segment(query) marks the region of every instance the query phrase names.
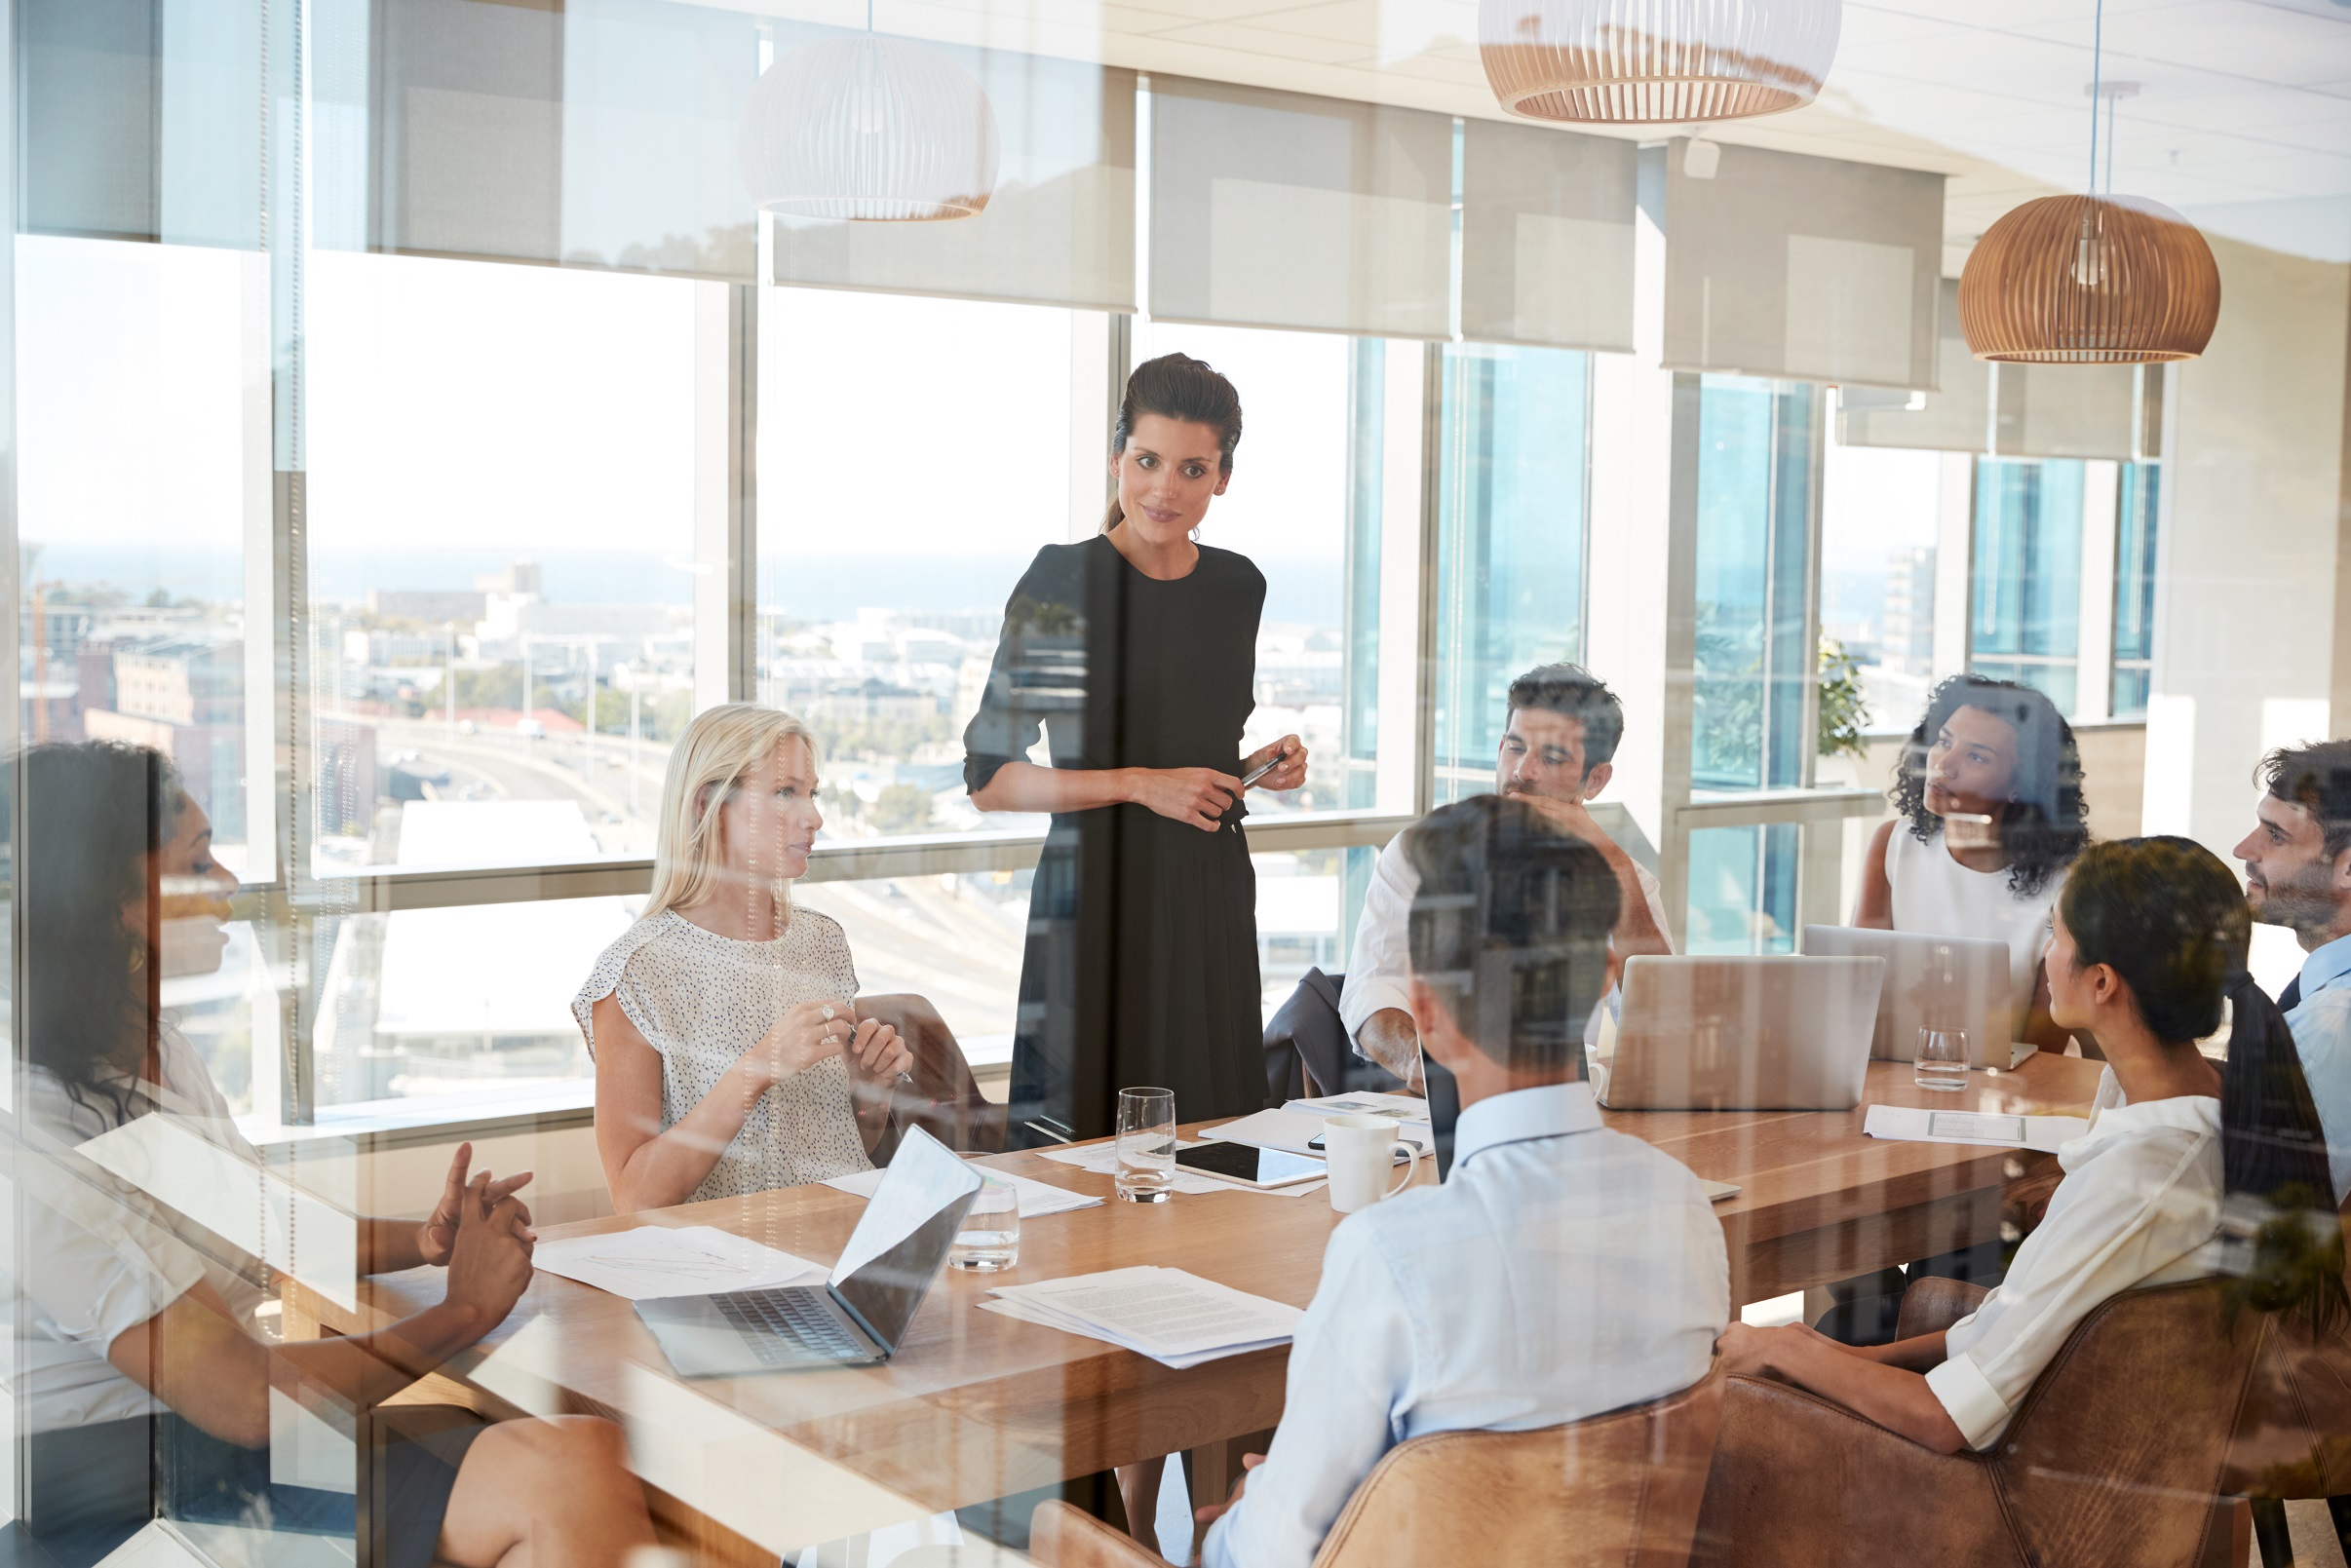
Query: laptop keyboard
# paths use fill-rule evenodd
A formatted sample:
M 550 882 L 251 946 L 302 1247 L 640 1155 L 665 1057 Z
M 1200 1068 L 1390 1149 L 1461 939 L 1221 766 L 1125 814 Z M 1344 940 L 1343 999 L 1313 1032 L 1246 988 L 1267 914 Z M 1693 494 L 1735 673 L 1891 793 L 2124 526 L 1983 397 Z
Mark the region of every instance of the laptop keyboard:
M 746 1343 L 764 1364 L 781 1364 L 811 1359 L 866 1360 L 871 1354 L 827 1310 L 829 1301 L 820 1293 L 802 1286 L 725 1293 L 711 1298 L 725 1318 L 740 1331 Z

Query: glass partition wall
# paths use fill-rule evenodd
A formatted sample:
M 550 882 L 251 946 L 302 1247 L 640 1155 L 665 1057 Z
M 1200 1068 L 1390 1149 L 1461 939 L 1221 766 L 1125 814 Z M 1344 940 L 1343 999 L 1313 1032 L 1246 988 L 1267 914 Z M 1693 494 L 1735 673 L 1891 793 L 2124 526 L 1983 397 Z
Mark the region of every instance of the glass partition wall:
M 1959 1096 L 1919 1090 L 1914 986 L 1881 991 L 1890 1042 L 1720 1002 L 1808 928 L 1893 920 L 1890 964 L 1916 960 L 1898 878 L 1938 828 L 1891 787 L 1940 682 L 1970 672 L 2033 687 L 2069 722 L 2094 841 L 2173 833 L 2233 869 L 2255 823 L 2248 775 L 2272 750 L 2342 730 L 2345 264 L 2313 217 L 2332 148 L 2252 149 L 2148 73 L 2120 117 L 2117 190 L 2142 179 L 2203 226 L 2224 305 L 2209 355 L 2169 367 L 1999 366 L 1968 354 L 1955 284 L 1994 195 L 2075 179 L 2070 142 L 1962 83 L 1963 124 L 1898 84 L 1945 71 L 1935 39 L 1850 40 L 1817 109 L 1702 136 L 1506 117 L 1457 25 L 1408 9 L 977 25 L 879 17 L 881 32 L 768 14 L 773 8 L 571 0 L 14 0 L 7 252 L 15 706 L 1 1173 L 15 1332 L 0 1361 L 0 1531 L 53 1561 L 420 1561 L 407 1466 L 482 1464 L 445 1432 L 591 1412 L 622 1440 L 558 1422 L 569 1490 L 523 1531 L 616 1508 L 607 1545 L 647 1520 L 685 1560 L 869 1567 L 940 1561 L 958 1543 L 1045 1555 L 1037 1509 L 1065 1502 L 1184 1562 L 1212 1505 L 1276 1424 L 1294 1316 L 1340 1223 L 1333 1188 L 1235 1193 L 1192 1155 L 1165 1206 L 1129 1207 L 1111 1163 L 1051 1145 L 1114 1133 L 1121 1090 L 1168 1084 L 1187 1146 L 1203 1125 L 1316 1092 L 1394 1087 L 1352 1006 L 1394 985 L 1406 1052 L 1388 1065 L 1445 1084 L 1413 1046 L 1397 835 L 1495 790 L 1512 682 L 1530 669 L 1583 665 L 1616 694 L 1624 731 L 1607 778 L 1538 785 L 1635 863 L 1695 1013 L 1620 969 L 1569 1020 L 1597 1114 L 1712 1183 L 1731 1322 L 1863 1338 L 1924 1279 L 1989 1284 L 2034 1234 L 2055 1149 L 2102 1075 L 2041 979 L 2047 910 L 2011 945 L 2025 978 Z M 1021 1178 L 1019 1265 L 929 1284 L 889 1366 L 694 1377 L 648 1325 L 673 1286 L 815 1281 L 937 1142 Z M 944 223 L 762 211 L 762 74 L 917 43 L 987 104 L 994 162 L 984 213 Z M 1246 432 L 1197 543 L 1248 559 L 1189 601 L 1102 538 L 1120 397 L 1135 365 L 1175 352 L 1231 380 Z M 366 1342 L 402 1385 L 328 1364 L 339 1343 L 468 1287 L 430 1218 L 464 1144 L 471 1169 L 532 1173 L 529 1292 L 482 1310 L 491 1338 Z M 1202 1360 L 988 1294 L 1097 1268 L 1178 1269 L 1273 1303 L 1277 1349 Z M 2106 1492 L 2195 1514 L 2213 1561 L 2308 1558 L 2320 1483 L 2214 1472 L 2097 1473 Z M 699 822 L 721 860 L 730 812 L 786 823 L 807 866 L 734 937 L 671 905 L 658 950 L 641 921 Z M 697 716 L 740 703 L 792 713 L 813 736 L 814 798 L 669 797 Z M 1740 1104 L 1642 1088 L 1639 1052 L 1704 1045 L 1710 1069 L 1849 1046 L 1860 1097 L 1742 1081 Z M 1237 764 L 1285 735 L 1310 759 L 1241 812 L 1173 822 L 1131 774 Z M 2231 56 L 2266 124 L 2351 124 L 2280 74 L 2290 50 L 2248 32 Z M 837 1052 L 826 1009 L 891 1020 L 909 1048 L 873 1085 Z M 2259 924 L 2242 956 L 2272 997 L 2332 937 Z M 2114 1380 L 2210 1394 L 2236 1363 L 2189 1326 L 2167 1375 Z M 808 1098 L 750 1080 L 790 1024 L 817 1031 Z M 1806 1509 L 1864 1536 L 1939 1527 L 1893 1496 Z M 2348 21 L 2220 0 L 2322 59 Z M 1049 764 L 1133 793 L 988 790 L 1003 764 Z M 631 1132 L 686 1131 L 712 1164 L 653 1178 Z M 1692 1523 L 1734 1562 L 1765 1538 L 1752 1520 Z M 2016 40 L 1976 19 L 1920 21 L 1998 52 Z

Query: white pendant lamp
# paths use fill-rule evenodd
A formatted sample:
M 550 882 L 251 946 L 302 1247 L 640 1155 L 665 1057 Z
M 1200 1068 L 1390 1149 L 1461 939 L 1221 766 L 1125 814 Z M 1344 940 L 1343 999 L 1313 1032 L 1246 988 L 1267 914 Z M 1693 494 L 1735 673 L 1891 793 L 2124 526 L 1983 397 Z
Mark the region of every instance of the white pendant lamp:
M 742 172 L 757 208 L 783 215 L 874 221 L 922 221 L 969 217 L 983 211 L 992 195 L 999 159 L 998 132 L 989 99 L 974 78 L 934 48 L 869 31 L 861 35 L 821 40 L 781 57 L 755 83 L 740 122 L 739 150 Z
M 1505 110 L 1526 118 L 1576 123 L 1690 123 L 1763 115 L 1801 106 L 1815 98 L 1836 54 L 1842 0 L 1480 0 L 1480 54 L 1489 83 Z

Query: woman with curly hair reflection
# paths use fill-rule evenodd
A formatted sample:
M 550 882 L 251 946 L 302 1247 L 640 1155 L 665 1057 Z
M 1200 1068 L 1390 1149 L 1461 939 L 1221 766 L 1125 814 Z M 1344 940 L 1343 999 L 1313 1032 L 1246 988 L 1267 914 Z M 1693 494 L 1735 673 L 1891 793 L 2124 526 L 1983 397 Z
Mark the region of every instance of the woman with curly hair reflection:
M 2014 682 L 1962 673 L 1938 685 L 1898 764 L 1892 797 L 1898 816 L 1879 826 L 1868 849 L 1856 926 L 2000 941 L 2010 948 L 2014 1037 L 2050 1051 L 2063 1051 L 2067 1036 L 2051 1021 L 2040 958 L 2050 913 L 2070 864 L 2090 841 L 2080 757 L 2073 732 L 2045 694 Z

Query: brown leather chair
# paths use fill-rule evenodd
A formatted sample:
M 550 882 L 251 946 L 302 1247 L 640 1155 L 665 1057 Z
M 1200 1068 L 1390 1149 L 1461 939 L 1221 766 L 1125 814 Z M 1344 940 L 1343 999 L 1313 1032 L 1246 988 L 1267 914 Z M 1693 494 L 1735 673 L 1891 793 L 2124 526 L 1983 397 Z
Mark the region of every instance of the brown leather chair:
M 893 1128 L 874 1152 L 875 1164 L 886 1164 L 901 1128 L 918 1125 L 951 1150 L 994 1154 L 1004 1149 L 1006 1107 L 986 1101 L 951 1030 L 928 999 L 910 993 L 859 998 L 860 1014 L 881 1019 L 895 1026 L 914 1058 L 910 1085 L 901 1085 L 894 1103 Z
M 2228 1440 L 2268 1323 L 2254 1314 L 2225 1328 L 2219 1284 L 2200 1281 L 2125 1292 L 2102 1304 L 2080 1324 L 2027 1395 L 1999 1443 L 1990 1452 L 1943 1456 L 1826 1399 L 1777 1382 L 1736 1376 L 1728 1382 L 1722 1431 L 1699 1523 L 1698 1559 L 1736 1568 L 1901 1565 L 1905 1568 L 2159 1568 L 2227 1561 L 2232 1508 L 2224 1476 Z M 1905 1300 L 1904 1335 L 1948 1326 L 1984 1293 L 1958 1281 L 1921 1281 Z
M 2351 1330 L 2316 1336 L 2294 1316 L 2274 1318 L 2255 1366 L 2230 1453 L 2227 1479 L 2232 1490 L 2256 1499 L 2288 1500 L 2351 1496 Z M 2346 1209 L 2346 1241 L 2351 1243 L 2351 1209 Z
M 1724 1378 L 1718 1359 L 1702 1381 L 1670 1396 L 1587 1420 L 1525 1433 L 1453 1432 L 1418 1436 L 1391 1450 L 1358 1488 L 1317 1553 L 1315 1568 L 1424 1568 L 1428 1563 L 1540 1564 L 1550 1568 L 1674 1568 L 1686 1563 L 1722 1405 Z M 1164 1562 L 1124 1534 L 1061 1502 L 1047 1502 L 1031 1519 L 1031 1553 L 1044 1568 L 1164 1568 Z

